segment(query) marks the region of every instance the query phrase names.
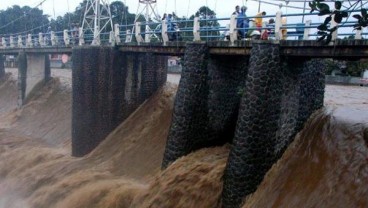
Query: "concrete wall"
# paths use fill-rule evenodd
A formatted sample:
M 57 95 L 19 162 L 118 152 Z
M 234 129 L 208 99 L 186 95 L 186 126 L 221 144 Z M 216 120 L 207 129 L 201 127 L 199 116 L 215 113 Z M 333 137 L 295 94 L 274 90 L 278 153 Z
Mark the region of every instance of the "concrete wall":
M 93 150 L 103 139 L 161 86 L 166 82 L 167 66 L 167 61 L 166 57 L 153 55 L 148 53 L 124 53 L 110 47 L 82 47 L 73 49 L 73 64 L 72 68 L 73 86 L 72 129 L 72 156 L 82 156 Z
M 367 85 L 368 83 L 368 81 L 360 77 L 341 76 L 336 76 L 326 75 L 326 83 L 328 84 L 332 84 L 349 85 Z
M 247 69 L 248 59 L 241 56 L 236 57 L 228 56 L 216 56 L 210 57 L 208 53 L 208 49 L 206 45 L 193 43 L 187 45 L 187 49 L 184 58 L 184 64 L 182 74 L 177 93 L 175 102 L 173 118 L 167 142 L 163 164 L 163 168 L 178 158 L 200 148 L 216 145 L 221 145 L 232 140 L 234 133 L 238 108 L 241 96 L 241 88 L 243 84 Z
M 43 84 L 49 80 L 51 75 L 50 64 L 48 55 L 40 53 L 38 54 L 33 53 L 31 54 L 27 54 L 22 52 L 18 56 L 18 72 L 19 70 L 18 77 L 18 107 L 22 106 L 31 96 L 33 91 L 36 90 Z
M 223 203 L 224 207 L 238 207 L 244 196 L 254 191 L 272 165 L 281 155 L 308 118 L 314 111 L 323 106 L 324 87 L 325 83 L 324 74 L 325 66 L 321 60 L 286 60 L 280 56 L 279 45 L 268 43 L 253 43 L 251 57 L 243 56 L 210 56 L 206 44 L 191 44 L 187 46 L 183 64 L 183 71 L 175 102 L 173 118 L 165 152 L 163 163 L 164 168 L 178 158 L 200 148 L 232 142 L 232 146 L 224 176 Z
M 5 69 L 4 65 L 5 57 L 2 55 L 0 55 L 0 79 L 4 78 L 5 74 Z

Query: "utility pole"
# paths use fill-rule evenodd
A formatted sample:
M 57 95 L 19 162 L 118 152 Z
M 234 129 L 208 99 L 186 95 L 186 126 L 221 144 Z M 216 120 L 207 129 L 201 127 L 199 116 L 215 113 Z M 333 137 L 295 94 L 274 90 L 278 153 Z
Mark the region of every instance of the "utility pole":
M 109 6 L 109 0 L 87 0 L 82 26 L 83 30 L 83 33 L 90 31 L 93 35 L 92 45 L 100 45 L 101 43 L 100 34 L 101 36 L 102 31 L 104 31 L 109 24 L 112 31 L 113 30 L 113 26 L 111 14 Z M 84 34 L 80 34 L 78 35 L 82 35 Z

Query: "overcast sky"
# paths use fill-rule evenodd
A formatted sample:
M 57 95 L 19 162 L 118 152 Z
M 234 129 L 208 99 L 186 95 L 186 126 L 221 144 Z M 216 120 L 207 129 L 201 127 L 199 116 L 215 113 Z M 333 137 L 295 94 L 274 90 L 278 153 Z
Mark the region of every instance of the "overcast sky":
M 248 1 L 244 0 L 157 0 L 157 9 L 160 14 L 174 12 L 179 16 L 185 16 L 194 14 L 199 7 L 205 5 L 216 11 L 218 17 L 229 17 L 234 10 L 235 5 L 246 5 L 248 8 L 247 15 L 251 16 L 256 14 L 258 10 L 258 3 L 251 0 Z M 62 15 L 69 11 L 72 13 L 82 0 L 46 0 L 42 5 L 38 7 L 51 17 Z M 1 0 L 0 6 L 0 10 L 4 10 L 13 5 L 27 6 L 34 7 L 39 4 L 42 0 Z M 128 5 L 130 13 L 136 13 L 139 6 L 139 0 L 120 0 Z M 276 6 L 271 6 L 266 4 L 262 4 L 260 9 L 274 15 L 279 8 Z M 284 13 L 301 13 L 303 10 L 282 8 Z M 302 7 L 304 3 L 290 3 L 288 4 Z M 282 3 L 282 1 L 272 0 L 268 0 L 269 2 Z M 141 4 L 140 8 L 142 8 Z

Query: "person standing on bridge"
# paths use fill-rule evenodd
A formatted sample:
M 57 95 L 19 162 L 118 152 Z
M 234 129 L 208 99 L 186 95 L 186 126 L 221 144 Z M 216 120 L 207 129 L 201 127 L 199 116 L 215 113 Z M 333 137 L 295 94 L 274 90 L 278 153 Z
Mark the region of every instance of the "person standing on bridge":
M 168 33 L 169 41 L 173 41 L 177 38 L 175 30 L 176 24 L 172 22 L 173 20 L 173 16 L 172 14 L 168 14 L 166 20 Z
M 242 39 L 245 38 L 248 31 L 249 25 L 249 20 L 247 16 L 246 15 L 247 7 L 242 5 L 240 13 L 238 16 L 237 20 L 237 24 L 238 32 Z
M 51 45 L 51 26 L 48 26 L 45 36 L 46 41 L 45 39 L 46 46 L 47 45 Z
M 261 40 L 268 40 L 269 38 L 269 34 L 273 34 L 271 33 L 275 34 L 274 33 L 275 22 L 273 18 L 272 18 L 270 19 L 269 20 L 267 24 L 266 22 L 266 29 L 263 30 L 261 34 Z
M 239 15 L 240 13 L 240 8 L 238 4 L 235 8 L 235 11 L 231 14 L 234 15 Z
M 266 15 L 266 12 L 264 11 L 262 12 L 257 14 L 255 18 L 255 24 L 258 30 L 261 32 L 262 25 L 263 23 L 263 19 L 262 17 Z
M 76 23 L 72 23 L 71 28 L 72 43 L 73 45 L 77 45 L 78 43 L 78 29 L 79 31 L 78 26 L 80 26 Z
M 165 21 L 166 21 L 167 15 L 168 14 L 164 13 L 162 19 L 160 20 Z

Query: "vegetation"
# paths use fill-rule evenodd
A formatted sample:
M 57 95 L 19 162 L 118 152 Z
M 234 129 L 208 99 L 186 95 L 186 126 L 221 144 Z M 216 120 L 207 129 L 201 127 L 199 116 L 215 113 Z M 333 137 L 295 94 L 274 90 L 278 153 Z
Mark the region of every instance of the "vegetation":
M 200 22 L 200 27 L 209 29 L 210 28 L 217 28 L 220 26 L 217 20 L 216 19 L 216 13 L 212 10 L 209 8 L 205 6 L 203 6 L 199 8 L 199 10 L 194 14 L 196 15 L 192 16 L 191 15 L 191 19 L 194 19 L 194 16 L 198 17 L 201 21 Z M 218 37 L 219 35 L 219 31 L 209 31 L 207 32 L 201 32 L 200 36 L 203 37 Z
M 342 75 L 349 76 L 360 77 L 364 71 L 364 70 L 368 69 L 368 62 L 367 60 L 361 61 L 340 61 L 329 59 L 326 60 L 327 68 L 326 74 L 327 74 L 331 75 L 334 70 L 338 70 L 340 71 Z
M 73 12 L 69 12 L 64 15 L 53 18 L 43 13 L 43 11 L 37 8 L 31 8 L 27 6 L 22 7 L 15 5 L 5 10 L 0 10 L 0 34 L 11 34 L 16 35 L 20 34 L 24 35 L 28 33 L 35 34 L 42 32 L 47 32 L 48 27 L 50 26 L 52 31 L 62 31 L 66 29 L 71 29 L 73 24 L 82 25 L 83 18 L 85 9 L 87 5 L 87 0 L 83 0 L 75 9 Z M 110 7 L 113 23 L 123 25 L 133 24 L 135 19 L 135 14 L 131 13 L 126 5 L 120 1 L 114 1 L 110 3 Z M 213 10 L 205 6 L 201 6 L 195 14 L 191 15 L 190 18 L 186 17 L 181 18 L 173 14 L 175 20 L 193 20 L 196 15 L 201 18 L 201 27 L 219 27 L 219 23 L 215 20 L 216 14 Z M 179 28 L 189 27 L 193 27 L 193 21 L 182 23 L 179 24 Z M 192 40 L 192 32 L 188 31 L 183 33 L 184 40 Z M 200 34 L 206 36 L 219 36 L 219 31 L 212 31 L 205 34 Z M 105 30 L 107 31 L 111 31 L 110 25 Z M 143 16 L 137 19 L 143 22 Z M 121 28 L 122 32 L 130 28 Z
M 43 11 L 37 8 L 32 9 L 31 7 L 27 6 L 21 7 L 17 5 L 13 5 L 15 6 L 11 7 L 4 11 L 0 11 L 0 34 L 16 34 L 20 32 L 27 31 L 34 33 L 38 33 L 47 30 L 48 25 L 49 21 L 47 15 L 43 14 Z M 18 19 L 20 21 L 14 21 Z
M 175 20 L 180 21 L 185 20 L 182 22 L 178 24 L 179 28 L 193 28 L 193 21 L 195 17 L 199 17 L 200 21 L 200 26 L 202 29 L 207 27 L 208 28 L 218 28 L 220 25 L 216 19 L 216 14 L 213 10 L 206 6 L 202 6 L 197 10 L 195 14 L 194 14 L 189 17 L 179 17 L 174 13 L 173 15 Z M 200 36 L 205 38 L 208 37 L 217 37 L 220 35 L 220 31 L 209 31 L 207 32 L 202 32 L 201 31 Z M 182 32 L 183 41 L 192 41 L 193 39 L 193 31 L 186 31 Z M 186 21 L 186 20 L 190 20 L 191 21 Z
M 325 3 L 322 3 L 326 0 L 314 0 L 309 2 L 309 5 L 311 9 L 311 13 L 317 10 L 319 16 L 329 15 L 325 19 L 324 23 L 318 26 L 318 34 L 322 36 L 317 41 L 322 41 L 324 40 L 327 45 L 331 41 L 333 32 L 336 31 L 338 26 L 331 26 L 331 22 L 332 18 L 337 23 L 342 23 L 343 19 L 350 17 L 351 11 L 357 9 L 359 6 L 362 7 L 362 0 L 354 0 L 356 1 L 347 0 L 344 2 L 349 2 L 349 6 L 345 10 L 341 10 L 344 1 L 334 1 L 334 9 L 331 9 L 329 5 Z M 361 29 L 368 26 L 368 20 L 367 9 L 361 8 L 361 14 L 356 14 L 352 16 L 358 20 L 354 26 L 354 29 L 359 30 L 363 30 Z

